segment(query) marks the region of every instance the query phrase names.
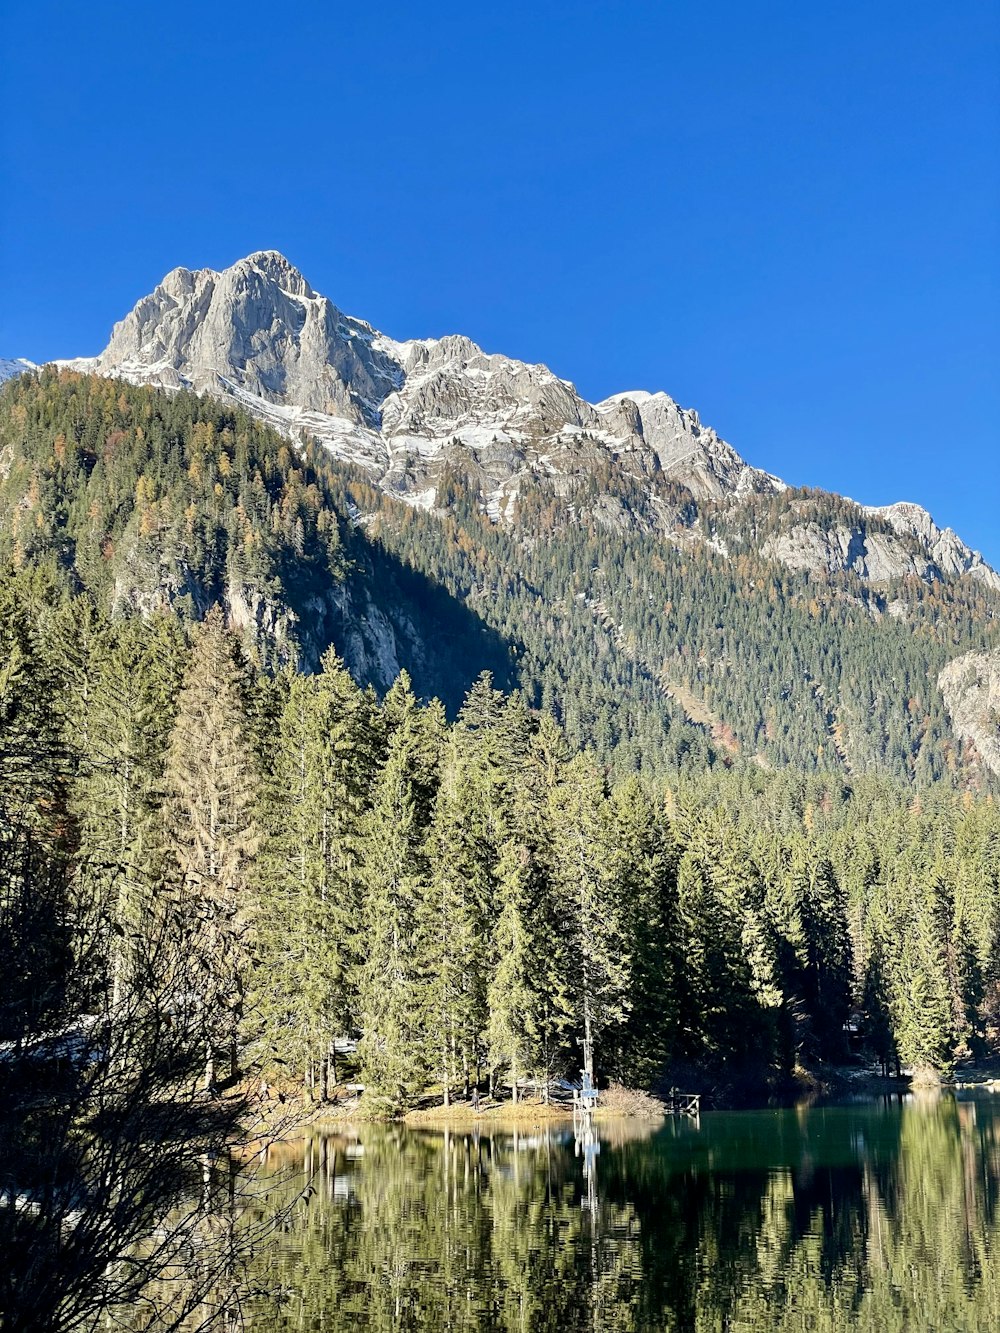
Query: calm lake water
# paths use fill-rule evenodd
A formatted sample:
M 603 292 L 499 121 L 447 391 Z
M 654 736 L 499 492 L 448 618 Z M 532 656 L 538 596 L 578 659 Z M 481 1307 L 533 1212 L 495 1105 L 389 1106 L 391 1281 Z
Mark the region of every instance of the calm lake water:
M 288 1174 L 277 1194 L 313 1180 L 312 1197 L 294 1207 L 261 1265 L 261 1278 L 285 1293 L 279 1312 L 260 1308 L 254 1329 L 753 1330 L 1000 1330 L 1000 1098 L 986 1094 L 799 1109 L 705 1113 L 696 1121 L 602 1123 L 588 1141 L 565 1125 L 514 1132 L 425 1132 L 394 1127 L 360 1128 L 356 1134 L 321 1134 L 267 1166 Z

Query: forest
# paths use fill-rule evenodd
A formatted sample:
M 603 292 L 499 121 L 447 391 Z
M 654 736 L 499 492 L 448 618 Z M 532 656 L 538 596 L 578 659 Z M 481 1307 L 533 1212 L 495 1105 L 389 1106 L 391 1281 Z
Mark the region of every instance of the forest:
M 854 782 L 725 768 L 658 784 L 633 776 L 612 785 L 592 752 L 572 750 L 555 719 L 479 677 L 452 724 L 437 701 L 422 704 L 403 675 L 382 699 L 357 686 L 331 650 L 315 674 L 255 667 L 216 609 L 187 631 L 171 616 L 107 620 L 86 596 L 54 604 L 36 573 L 9 575 L 0 594 L 3 831 L 8 859 L 22 849 L 3 890 L 5 993 L 2 1041 L 65 1024 L 66 969 L 90 972 L 74 992 L 91 1012 L 145 971 L 154 938 L 175 918 L 203 945 L 182 997 L 203 1019 L 203 1084 L 214 1088 L 257 1068 L 318 1098 L 332 1096 L 339 1077 L 333 1041 L 358 1038 L 356 1078 L 373 1113 L 467 1096 L 472 1086 L 495 1091 L 577 1074 L 588 1051 L 599 1079 L 652 1088 L 683 1075 L 723 1098 L 783 1087 L 798 1069 L 841 1061 L 860 1048 L 883 1064 L 941 1073 L 995 1049 L 998 1026 L 997 928 L 998 816 L 993 798 L 946 787 L 913 793 L 876 778 Z M 73 912 L 105 924 L 79 960 Z
M 363 1088 L 360 1113 L 377 1119 L 486 1094 L 517 1101 L 591 1069 L 600 1087 L 689 1088 L 719 1106 L 785 1097 L 842 1063 L 866 1061 L 931 1082 L 998 1051 L 1000 1039 L 1000 820 L 990 780 L 951 732 L 932 678 L 951 653 L 993 641 L 995 612 L 986 593 L 961 581 L 888 590 L 910 601 L 905 623 L 852 585 L 782 573 L 747 549 L 730 559 L 596 526 L 581 503 L 565 524 L 558 497 L 526 497 L 516 535 L 488 524 L 454 470 L 444 516 L 409 510 L 308 445 L 295 447 L 226 404 L 49 370 L 10 382 L 0 396 L 0 1201 L 0 1246 L 13 1258 L 0 1278 L 0 1307 L 76 1327 L 149 1299 L 150 1275 L 182 1267 L 192 1308 L 256 1249 L 211 1165 L 252 1144 L 263 1101 L 269 1122 Z M 753 519 L 760 528 L 782 521 L 777 501 Z
M 183 937 L 190 961 L 183 1002 L 197 1021 L 205 1087 L 234 1083 L 250 1068 L 322 1100 L 350 1075 L 373 1114 L 504 1087 L 511 1096 L 592 1065 L 599 1078 L 652 1089 L 681 1078 L 723 1099 L 784 1089 L 798 1073 L 857 1055 L 938 1075 L 993 1050 L 998 1037 L 997 809 L 987 781 L 964 770 L 927 676 L 946 651 L 993 633 L 987 595 L 956 581 L 914 592 L 911 623 L 872 615 L 832 584 L 805 603 L 792 575 L 763 574 L 747 552 L 726 568 L 633 532 L 628 544 L 582 519 L 565 531 L 539 497 L 532 523 L 547 536 L 500 578 L 501 533 L 478 518 L 457 471 L 445 482 L 454 517 L 432 518 L 365 491 L 364 482 L 314 449 L 294 446 L 226 404 L 47 369 L 0 392 L 0 662 L 0 793 L 7 864 L 2 920 L 7 982 L 0 1040 L 15 1042 L 118 1004 L 138 978 L 158 992 L 179 983 L 147 975 L 159 941 Z M 637 695 L 615 673 L 670 653 L 674 663 L 700 663 L 706 708 L 724 666 L 729 714 L 760 730 L 766 752 L 744 753 L 736 730 L 692 724 L 647 673 Z M 355 678 L 336 649 L 376 595 L 409 630 L 416 681 L 404 669 L 382 690 Z M 614 632 L 627 651 L 605 652 L 588 579 L 628 613 Z M 826 749 L 805 702 L 839 693 L 844 712 Z M 767 531 L 781 520 L 781 498 L 762 501 L 752 523 Z M 762 699 L 753 678 L 798 683 Z M 865 732 L 845 717 L 849 702 L 873 724 Z M 335 1042 L 358 1047 L 338 1069 Z M 664 706 L 642 713 L 643 690 Z M 888 697 L 888 671 L 905 697 Z
M 167 610 L 188 624 L 218 604 L 268 671 L 292 663 L 314 672 L 327 648 L 334 646 L 357 681 L 384 692 L 403 668 L 423 701 L 437 696 L 453 719 L 477 673 L 489 669 L 501 689 L 522 691 L 530 708 L 553 714 L 574 750 L 590 749 L 614 780 L 637 773 L 653 780 L 743 764 L 852 778 L 877 775 L 918 787 L 944 780 L 984 788 L 992 782 L 969 743 L 954 733 L 936 681 L 951 658 L 998 643 L 1000 598 L 973 578 L 903 579 L 874 588 L 852 575 L 797 574 L 763 557 L 761 548 L 791 515 L 822 525 L 842 520 L 845 501 L 814 491 L 750 500 L 735 510 L 696 501 L 684 488 L 660 478 L 657 509 L 671 518 L 667 530 L 648 530 L 649 501 L 619 471 L 596 472 L 592 458 L 577 476 L 535 480 L 519 494 L 513 524 L 497 526 L 485 514 L 462 448 L 448 449 L 434 513 L 418 510 L 375 488 L 370 477 L 309 444 L 282 439 L 229 403 L 48 369 L 7 383 L 0 395 L 0 559 L 17 568 L 44 568 L 66 596 L 85 592 L 112 618 Z M 611 501 L 620 521 L 605 521 Z

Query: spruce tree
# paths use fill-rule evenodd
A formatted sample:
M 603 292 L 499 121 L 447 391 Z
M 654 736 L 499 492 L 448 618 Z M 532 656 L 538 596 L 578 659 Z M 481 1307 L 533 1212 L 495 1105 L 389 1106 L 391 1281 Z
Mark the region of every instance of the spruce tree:
M 540 905 L 538 901 L 537 870 L 530 847 L 513 837 L 504 845 L 497 870 L 499 914 L 494 925 L 492 939 L 493 967 L 486 994 L 488 1017 L 487 1037 L 491 1068 L 507 1067 L 513 1102 L 518 1101 L 518 1079 L 528 1072 L 544 1073 L 547 1091 L 548 1076 L 540 1043 L 538 976 L 537 959 L 541 942 L 538 936 L 536 910 Z
M 430 774 L 436 770 L 436 749 L 430 736 L 428 720 L 405 685 L 391 700 L 393 714 L 386 759 L 374 786 L 372 803 L 362 823 L 362 855 L 360 869 L 363 898 L 359 968 L 359 1014 L 363 1036 L 360 1048 L 362 1078 L 371 1101 L 395 1108 L 407 1105 L 424 1086 L 426 1050 L 422 985 L 428 962 L 418 952 L 421 905 L 427 894 L 428 869 L 423 849 L 426 831 L 420 816 L 427 803 Z
M 611 806 L 613 836 L 622 858 L 621 896 L 624 932 L 631 961 L 629 984 L 629 1013 L 615 1053 L 616 1074 L 622 1081 L 650 1085 L 676 1049 L 678 1022 L 677 974 L 680 965 L 676 893 L 676 858 L 668 846 L 651 797 L 638 779 L 633 777 L 613 791 Z
M 276 730 L 271 769 L 264 784 L 262 823 L 266 832 L 258 867 L 260 962 L 257 972 L 254 1007 L 262 1025 L 265 1046 L 272 1056 L 298 1067 L 307 1088 L 325 1097 L 331 1072 L 336 1078 L 333 1038 L 350 1030 L 356 1019 L 354 958 L 361 911 L 359 865 L 362 814 L 374 776 L 374 738 L 370 704 L 332 652 L 324 658 L 323 671 L 315 677 L 293 676 L 287 685 L 285 705 Z
M 600 771 L 591 755 L 577 755 L 565 767 L 550 796 L 553 887 L 562 926 L 569 987 L 584 1071 L 593 1077 L 595 1057 L 605 1034 L 623 1023 L 628 1013 L 631 966 L 621 904 L 622 861 L 608 814 Z
M 78 724 L 89 738 L 73 788 L 73 806 L 78 822 L 78 856 L 82 889 L 108 930 L 109 961 L 115 1009 L 137 966 L 141 972 L 145 929 L 157 912 L 157 890 L 163 875 L 163 830 L 160 816 L 165 758 L 182 664 L 182 646 L 169 624 L 128 621 L 92 636 L 86 665 L 87 689 L 78 711 Z
M 252 862 L 258 847 L 258 768 L 249 740 L 246 678 L 235 639 L 226 630 L 221 613 L 213 609 L 196 632 L 169 742 L 165 776 L 167 837 L 180 879 L 180 908 L 198 918 L 205 947 L 204 964 L 190 980 L 193 995 L 203 1014 L 206 1032 L 206 1085 L 213 1085 L 219 1047 L 226 1047 L 232 1078 L 238 1071 L 238 1037 L 244 1014 L 254 924 L 249 891 Z

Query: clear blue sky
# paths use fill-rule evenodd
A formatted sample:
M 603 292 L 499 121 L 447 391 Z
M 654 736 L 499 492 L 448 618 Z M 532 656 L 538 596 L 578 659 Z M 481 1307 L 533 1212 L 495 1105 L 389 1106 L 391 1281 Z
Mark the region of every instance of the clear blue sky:
M 547 363 L 592 399 L 629 387 L 663 388 L 699 412 L 751 460 L 796 483 L 820 485 L 871 502 L 916 498 L 999 564 L 1000 282 L 1000 5 L 997 0 L 843 0 L 836 4 L 734 0 L 480 4 L 317 2 L 142 5 L 3 0 L 4 79 L 0 82 L 0 353 L 37 359 L 98 352 L 113 324 L 174 265 L 221 267 L 256 248 L 280 248 L 336 303 L 400 338 L 463 331 L 489 349 Z

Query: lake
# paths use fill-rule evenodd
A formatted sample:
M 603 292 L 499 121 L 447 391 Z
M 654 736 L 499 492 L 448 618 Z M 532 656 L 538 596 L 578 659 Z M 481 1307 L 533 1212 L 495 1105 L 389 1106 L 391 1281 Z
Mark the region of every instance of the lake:
M 278 1310 L 261 1303 L 251 1318 L 253 1329 L 754 1330 L 1000 1330 L 1000 1097 L 943 1095 L 805 1108 L 705 1113 L 697 1120 L 597 1122 L 590 1136 L 563 1124 L 505 1131 L 436 1132 L 384 1125 L 319 1135 L 269 1156 L 274 1198 L 289 1201 L 308 1179 L 314 1188 L 308 1200 L 292 1206 L 260 1264 L 259 1279 L 282 1294 Z

